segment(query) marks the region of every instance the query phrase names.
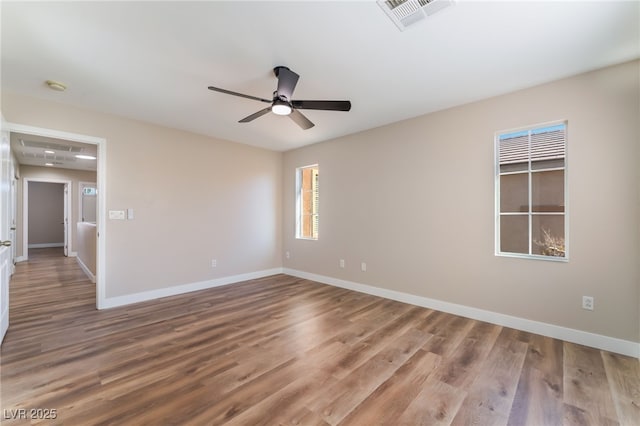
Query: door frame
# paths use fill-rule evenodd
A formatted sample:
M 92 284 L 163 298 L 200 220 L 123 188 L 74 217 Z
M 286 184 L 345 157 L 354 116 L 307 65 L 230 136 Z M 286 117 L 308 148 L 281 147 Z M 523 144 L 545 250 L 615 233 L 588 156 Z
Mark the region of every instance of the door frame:
M 23 235 L 23 248 L 22 259 L 27 261 L 29 257 L 28 254 L 29 249 L 28 245 L 29 229 L 29 183 L 47 183 L 60 184 L 64 185 L 64 205 L 63 209 L 64 221 L 64 256 L 70 256 L 73 254 L 69 250 L 69 243 L 71 240 L 70 236 L 71 232 L 69 217 L 71 211 L 72 211 L 70 202 L 71 198 L 69 192 L 72 187 L 72 181 L 68 180 L 55 179 L 51 178 L 23 178 L 23 217 L 22 221 Z
M 60 139 L 83 143 L 96 145 L 98 153 L 97 163 L 96 180 L 98 194 L 97 203 L 97 214 L 96 281 L 96 305 L 97 309 L 101 309 L 105 308 L 106 288 L 106 211 L 106 190 L 107 140 L 101 137 L 91 136 L 14 123 L 6 123 L 6 131 Z

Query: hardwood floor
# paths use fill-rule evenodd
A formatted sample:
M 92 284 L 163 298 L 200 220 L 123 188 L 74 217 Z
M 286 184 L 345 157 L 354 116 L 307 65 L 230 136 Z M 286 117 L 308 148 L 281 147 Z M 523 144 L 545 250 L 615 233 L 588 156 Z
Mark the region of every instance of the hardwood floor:
M 218 425 L 297 424 L 306 425 L 450 425 L 640 425 L 640 365 L 638 360 L 536 335 L 282 275 L 103 311 L 95 310 L 95 290 L 72 258 L 63 258 L 56 250 L 31 250 L 31 261 L 19 264 L 10 286 L 11 306 L 10 327 L 1 350 L 0 373 L 3 424 L 128 425 Z

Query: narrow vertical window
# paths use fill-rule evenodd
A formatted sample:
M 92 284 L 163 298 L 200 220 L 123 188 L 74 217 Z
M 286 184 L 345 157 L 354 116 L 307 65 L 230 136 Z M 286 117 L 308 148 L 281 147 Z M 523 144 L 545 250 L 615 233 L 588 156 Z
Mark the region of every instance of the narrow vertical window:
M 318 165 L 310 165 L 312 166 L 302 167 L 297 169 L 297 224 L 296 237 L 306 239 L 318 239 L 319 215 L 319 170 Z
M 533 128 L 522 131 L 499 134 L 496 139 L 497 162 L 496 167 L 496 253 L 502 255 L 520 255 L 541 258 L 567 258 L 566 194 L 566 123 Z

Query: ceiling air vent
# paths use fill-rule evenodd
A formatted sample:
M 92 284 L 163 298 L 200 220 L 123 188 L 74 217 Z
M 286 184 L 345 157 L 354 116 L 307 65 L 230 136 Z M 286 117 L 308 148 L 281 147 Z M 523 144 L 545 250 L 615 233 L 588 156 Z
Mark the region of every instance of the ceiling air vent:
M 60 144 L 55 143 L 51 142 L 45 142 L 24 140 L 20 139 L 19 142 L 26 148 L 50 149 L 53 150 L 69 152 L 82 152 L 82 147 L 70 145 Z
M 421 21 L 430 16 L 454 4 L 454 0 L 377 0 L 380 6 L 402 32 L 409 26 Z

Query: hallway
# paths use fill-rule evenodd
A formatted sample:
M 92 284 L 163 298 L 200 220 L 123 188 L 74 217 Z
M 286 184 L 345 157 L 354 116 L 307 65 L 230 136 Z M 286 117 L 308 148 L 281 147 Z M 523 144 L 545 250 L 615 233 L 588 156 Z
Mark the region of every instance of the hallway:
M 95 288 L 77 263 L 75 257 L 64 257 L 63 247 L 29 249 L 29 261 L 18 263 L 10 284 L 10 327 L 6 337 L 6 346 L 31 347 L 36 342 L 42 345 L 54 336 L 64 335 L 75 322 L 68 323 L 69 318 L 75 318 L 84 312 L 95 311 Z M 14 336 L 26 327 L 32 330 L 37 327 L 38 333 L 29 332 L 24 341 L 16 342 Z M 8 356 L 4 349 L 3 356 Z

